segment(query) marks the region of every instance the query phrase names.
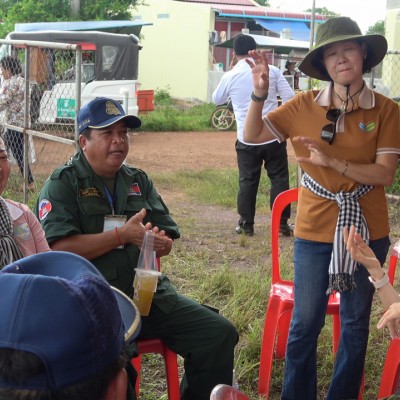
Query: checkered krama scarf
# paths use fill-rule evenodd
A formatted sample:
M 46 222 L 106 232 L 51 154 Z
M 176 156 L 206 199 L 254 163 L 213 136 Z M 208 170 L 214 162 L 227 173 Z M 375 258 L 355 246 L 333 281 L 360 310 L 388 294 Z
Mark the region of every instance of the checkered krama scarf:
M 332 255 L 329 267 L 329 284 L 327 294 L 331 294 L 333 291 L 342 292 L 355 289 L 354 274 L 357 265 L 356 261 L 352 260 L 350 254 L 347 252 L 343 237 L 343 228 L 353 225 L 368 245 L 369 239 L 369 230 L 361 208 L 357 200 L 375 187 L 371 185 L 360 185 L 352 192 L 341 191 L 335 194 L 328 191 L 312 178 L 308 174 L 304 173 L 302 179 L 301 185 L 308 189 L 319 196 L 336 202 L 339 208 L 338 218 L 334 238 Z
M 0 269 L 9 264 L 24 257 L 20 249 L 13 236 L 13 226 L 11 216 L 8 208 L 6 203 L 2 197 L 0 197 Z

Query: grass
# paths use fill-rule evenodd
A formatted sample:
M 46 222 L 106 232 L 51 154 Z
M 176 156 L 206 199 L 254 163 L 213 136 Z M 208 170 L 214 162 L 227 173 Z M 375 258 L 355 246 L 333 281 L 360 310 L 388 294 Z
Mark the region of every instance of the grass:
M 224 251 L 216 252 L 215 248 L 230 240 L 224 234 L 219 233 L 217 227 L 210 225 L 209 231 L 204 232 L 204 222 L 202 216 L 172 204 L 171 211 L 184 233 L 182 240 L 176 241 L 173 253 L 163 259 L 162 269 L 168 275 L 180 292 L 198 301 L 219 308 L 222 314 L 234 323 L 240 334 L 240 341 L 236 349 L 235 373 L 241 389 L 253 399 L 259 398 L 257 393 L 258 371 L 261 341 L 265 312 L 270 285 L 270 267 L 266 259 L 269 255 L 269 233 L 267 227 L 263 227 L 262 234 L 249 239 L 245 237 L 236 245 L 226 244 Z M 152 174 L 157 187 L 174 187 L 187 196 L 187 201 L 196 211 L 206 205 L 224 210 L 234 210 L 237 185 L 237 172 L 208 170 L 200 173 L 188 172 Z M 365 386 L 364 400 L 376 399 L 383 364 L 389 341 L 388 331 L 377 331 L 376 324 L 382 313 L 380 302 L 375 298 L 371 316 L 370 343 L 366 361 Z M 327 316 L 326 323 L 319 340 L 318 353 L 319 398 L 324 398 L 329 386 L 334 360 L 332 352 L 331 318 Z M 274 364 L 271 387 L 270 400 L 279 399 L 282 385 L 284 362 L 278 359 Z M 293 243 L 291 239 L 282 247 L 281 264 L 289 279 L 292 274 L 292 265 Z M 268 197 L 265 192 L 259 194 L 258 213 L 269 213 Z M 148 382 L 144 398 L 149 399 L 156 393 L 160 398 L 159 388 Z M 160 367 L 160 362 L 150 358 L 148 366 L 149 372 Z M 396 207 L 391 207 L 391 221 L 396 223 Z M 260 187 L 268 188 L 268 182 L 265 178 Z M 203 245 L 193 246 L 194 240 L 201 240 Z M 295 179 L 295 171 L 291 169 L 291 180 Z
M 175 242 L 173 252 L 162 260 L 162 269 L 171 279 L 178 291 L 200 302 L 218 308 L 237 328 L 240 334 L 240 342 L 236 348 L 235 361 L 235 375 L 242 391 L 249 395 L 251 399 L 258 399 L 257 388 L 260 351 L 265 312 L 270 287 L 269 240 L 268 224 L 258 227 L 260 234 L 250 238 L 244 236 L 231 238 L 232 220 L 227 221 L 228 228 L 215 223 L 206 218 L 210 208 L 218 215 L 228 211 L 236 216 L 237 170 L 204 170 L 200 172 L 153 173 L 152 177 L 158 189 L 171 188 L 183 195 L 183 200 L 169 203 L 170 210 L 180 227 L 183 238 Z M 375 298 L 371 315 L 370 344 L 366 360 L 365 389 L 364 400 L 376 399 L 384 360 L 389 341 L 389 332 L 376 330 L 376 324 L 383 312 L 379 301 Z M 142 396 L 145 400 L 167 399 L 164 374 L 161 361 L 157 355 L 147 355 L 143 357 Z M 334 358 L 331 349 L 331 318 L 327 317 L 318 345 L 318 392 L 321 399 L 326 395 L 329 386 Z M 279 399 L 282 385 L 284 364 L 283 360 L 275 360 L 273 368 L 270 395 L 271 400 Z M 257 215 L 269 216 L 269 181 L 263 173 L 257 204 Z M 287 277 L 292 278 L 293 240 L 288 238 L 281 250 L 281 265 Z M 13 174 L 10 178 L 8 188 L 3 196 L 23 202 L 22 194 L 17 190 L 21 185 L 20 175 Z M 393 239 L 400 236 L 400 224 L 397 204 L 391 204 L 389 208 Z M 290 166 L 291 186 L 296 186 L 296 168 Z M 30 196 L 28 204 L 33 207 L 36 196 Z M 41 177 L 36 177 L 39 188 L 42 184 Z
M 215 105 L 196 101 L 180 101 L 171 97 L 169 93 L 169 87 L 155 90 L 154 100 L 155 104 L 155 110 L 147 113 L 141 113 L 140 116 L 142 123 L 141 131 L 153 132 L 164 131 L 208 131 L 212 130 L 210 119 L 211 115 L 215 108 Z
M 142 126 L 141 131 L 208 131 L 212 130 L 210 122 L 210 116 L 215 107 L 213 104 L 205 104 L 195 105 L 188 109 L 179 109 L 172 105 L 168 106 L 159 107 L 154 111 L 140 115 L 142 122 Z
M 173 188 L 184 196 L 184 201 L 168 202 L 171 212 L 178 223 L 183 234 L 182 239 L 175 242 L 173 252 L 162 260 L 162 269 L 170 278 L 180 292 L 200 302 L 209 304 L 220 309 L 222 314 L 234 323 L 240 334 L 240 342 L 236 348 L 235 361 L 235 374 L 241 389 L 253 399 L 257 399 L 258 370 L 262 332 L 270 285 L 269 244 L 268 224 L 260 225 L 260 234 L 250 238 L 242 236 L 231 239 L 232 221 L 228 221 L 226 230 L 211 218 L 204 219 L 211 208 L 217 216 L 227 211 L 235 213 L 237 186 L 237 170 L 204 170 L 200 172 L 182 172 L 151 174 L 157 188 Z M 214 108 L 213 104 L 200 104 L 188 107 L 170 98 L 168 88 L 155 90 L 156 111 L 141 115 L 144 129 L 148 131 L 207 131 L 211 130 L 209 119 Z M 366 360 L 365 389 L 364 400 L 376 399 L 384 360 L 389 341 L 388 331 L 378 331 L 375 326 L 382 312 L 380 302 L 375 298 L 371 315 L 370 344 Z M 161 361 L 157 355 L 145 355 L 143 359 L 142 400 L 167 399 L 164 374 Z M 318 394 L 321 399 L 325 397 L 329 384 L 334 360 L 331 349 L 331 320 L 328 316 L 318 344 Z M 269 181 L 263 173 L 257 200 L 257 215 L 264 215 L 267 220 L 269 213 Z M 273 370 L 270 394 L 270 400 L 279 399 L 283 376 L 284 361 L 275 360 Z M 289 238 L 281 250 L 281 266 L 289 280 L 292 273 L 293 240 Z M 20 176 L 14 173 L 10 178 L 4 197 L 23 202 L 23 196 L 19 189 L 23 183 Z M 398 239 L 400 235 L 400 223 L 397 203 L 390 203 L 389 208 L 392 237 Z M 291 187 L 296 186 L 296 169 L 291 165 Z M 28 197 L 28 205 L 33 208 L 36 198 L 35 194 Z M 38 189 L 47 177 L 35 176 Z M 398 187 L 394 186 L 393 193 L 398 193 Z M 400 176 L 395 181 L 400 182 Z

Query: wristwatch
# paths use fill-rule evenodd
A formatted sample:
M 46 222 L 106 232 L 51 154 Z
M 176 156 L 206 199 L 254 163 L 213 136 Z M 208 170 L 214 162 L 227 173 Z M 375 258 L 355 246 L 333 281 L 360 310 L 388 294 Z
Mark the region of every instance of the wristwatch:
M 375 289 L 379 289 L 389 283 L 389 278 L 386 270 L 384 268 L 383 270 L 384 274 L 382 278 L 380 280 L 376 281 L 374 281 L 370 275 L 368 278 L 373 285 L 374 285 Z

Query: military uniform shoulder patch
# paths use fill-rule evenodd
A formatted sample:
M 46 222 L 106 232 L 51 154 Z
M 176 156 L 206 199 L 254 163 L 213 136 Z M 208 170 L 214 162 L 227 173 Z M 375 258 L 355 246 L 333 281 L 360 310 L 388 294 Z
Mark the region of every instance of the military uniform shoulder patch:
M 46 199 L 42 199 L 39 203 L 38 208 L 39 218 L 41 221 L 45 219 L 52 209 L 52 205 L 50 201 Z

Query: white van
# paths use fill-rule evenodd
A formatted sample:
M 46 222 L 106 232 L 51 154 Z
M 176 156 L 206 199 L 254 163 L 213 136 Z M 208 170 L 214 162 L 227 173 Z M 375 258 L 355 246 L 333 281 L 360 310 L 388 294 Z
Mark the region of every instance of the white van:
M 134 115 L 138 114 L 138 57 L 141 47 L 138 37 L 132 34 L 118 34 L 95 31 L 44 31 L 40 32 L 11 32 L 6 39 L 78 44 L 82 46 L 81 102 L 81 107 L 96 97 L 109 97 L 128 105 L 128 112 Z M 75 61 L 71 55 L 71 63 L 65 62 L 65 70 L 60 71 L 60 62 L 54 63 L 54 52 L 58 50 L 42 49 L 41 56 L 45 58 L 46 71 L 46 84 L 40 84 L 37 99 L 37 115 L 33 117 L 36 122 L 45 124 L 54 123 L 72 123 L 75 118 Z

